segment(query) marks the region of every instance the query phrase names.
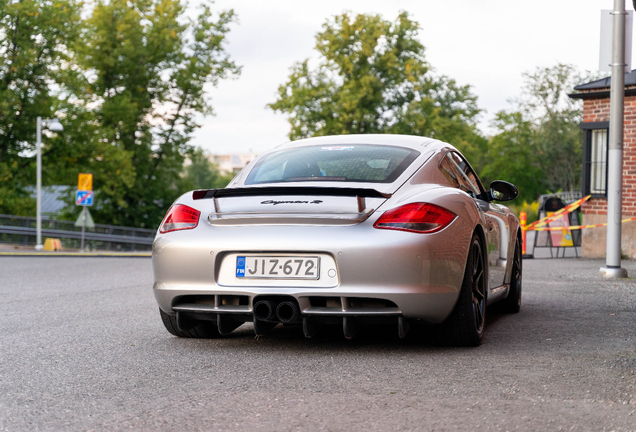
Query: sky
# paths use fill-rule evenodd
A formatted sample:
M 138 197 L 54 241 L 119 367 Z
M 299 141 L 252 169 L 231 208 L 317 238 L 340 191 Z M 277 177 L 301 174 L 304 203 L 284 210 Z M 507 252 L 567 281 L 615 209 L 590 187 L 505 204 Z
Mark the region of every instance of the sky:
M 503 0 L 328 0 L 311 1 L 301 0 L 215 0 L 214 11 L 234 9 L 239 22 L 232 25 L 225 48 L 236 63 L 242 66 L 242 74 L 236 79 L 222 81 L 208 92 L 217 115 L 200 119 L 203 125 L 194 135 L 192 143 L 213 154 L 261 152 L 288 141 L 289 125 L 285 116 L 265 107 L 275 101 L 277 88 L 287 81 L 290 66 L 309 57 L 317 60 L 314 38 L 328 18 L 344 12 L 378 14 L 387 20 L 394 21 L 400 11 L 405 11 L 422 26 L 418 37 L 426 48 L 426 58 L 436 74 L 445 75 L 456 80 L 461 85 L 470 85 L 478 98 L 478 106 L 484 110 L 478 123 L 481 130 L 488 134 L 490 122 L 497 111 L 511 108 L 510 99 L 518 97 L 523 81 L 522 73 L 562 63 L 573 64 L 581 70 L 598 71 L 601 9 L 613 9 L 613 0 L 541 0 L 525 1 Z M 626 1 L 626 8 L 632 11 L 632 2 Z

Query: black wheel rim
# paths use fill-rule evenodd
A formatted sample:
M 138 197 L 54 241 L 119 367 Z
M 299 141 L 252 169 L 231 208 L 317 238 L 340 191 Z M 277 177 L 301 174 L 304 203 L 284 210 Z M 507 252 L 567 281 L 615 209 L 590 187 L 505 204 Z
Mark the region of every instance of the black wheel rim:
M 515 283 L 515 288 L 517 295 L 517 301 L 520 306 L 521 302 L 521 298 L 522 278 L 522 268 L 520 247 L 518 244 L 515 250 L 513 275 Z
M 480 244 L 477 240 L 473 245 L 473 252 L 472 256 L 473 260 L 472 265 L 472 289 L 473 313 L 475 320 L 475 325 L 476 329 L 480 334 L 483 329 L 484 322 L 486 295 L 485 294 L 486 285 L 484 267 L 484 263 Z

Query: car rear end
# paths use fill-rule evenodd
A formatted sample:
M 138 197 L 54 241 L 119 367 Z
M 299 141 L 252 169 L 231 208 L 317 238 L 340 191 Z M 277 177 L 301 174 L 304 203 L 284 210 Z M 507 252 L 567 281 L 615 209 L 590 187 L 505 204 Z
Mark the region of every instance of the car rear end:
M 267 157 L 258 161 L 227 189 L 189 192 L 177 200 L 164 220 L 153 246 L 154 291 L 161 310 L 175 319 L 176 324 L 200 320 L 216 323 L 221 334 L 227 333 L 243 322 L 253 322 L 256 334 L 262 334 L 278 323 L 301 323 L 306 335 L 311 336 L 323 324 L 342 324 L 346 336 L 350 338 L 361 323 L 386 321 L 397 323 L 399 334 L 405 336 L 410 319 L 438 323 L 444 320 L 454 307 L 462 280 L 467 251 L 462 232 L 470 236 L 473 228 L 466 217 L 456 217 L 467 211 L 462 200 L 449 198 L 447 189 L 425 179 L 420 168 L 438 153 L 436 147 L 410 143 L 400 154 L 410 160 L 397 169 L 405 158 L 387 162 L 392 153 L 369 147 L 364 157 L 371 161 L 369 173 L 357 174 L 356 180 L 363 175 L 372 176 L 393 164 L 397 168 L 383 178 L 379 174 L 371 181 L 348 181 L 340 174 L 351 167 L 333 166 L 348 160 L 353 165 L 356 144 L 335 146 L 328 142 L 303 148 L 297 160 L 319 160 L 318 167 L 307 166 L 285 174 L 260 171 L 265 181 L 258 182 L 259 168 L 277 169 Z M 323 156 L 346 152 L 347 156 Z

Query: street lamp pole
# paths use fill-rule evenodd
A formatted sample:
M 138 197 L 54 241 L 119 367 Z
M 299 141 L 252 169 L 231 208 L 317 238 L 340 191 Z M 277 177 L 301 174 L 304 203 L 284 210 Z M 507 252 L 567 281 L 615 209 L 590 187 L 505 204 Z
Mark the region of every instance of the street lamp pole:
M 36 126 L 36 208 L 36 243 L 35 250 L 43 250 L 41 231 L 41 205 L 42 171 L 42 136 L 41 138 L 42 130 L 42 126 L 43 122 L 48 125 L 48 130 L 55 132 L 59 132 L 63 130 L 63 127 L 59 120 L 55 118 L 50 120 L 44 120 L 38 115 Z
M 621 267 L 621 234 L 622 212 L 622 183 L 623 161 L 624 96 L 625 88 L 624 82 L 625 70 L 625 18 L 626 14 L 625 5 L 625 0 L 614 0 L 613 22 L 612 70 L 610 94 L 610 136 L 608 153 L 607 216 L 607 236 L 606 265 L 600 269 L 601 275 L 606 278 L 627 278 L 627 271 Z
M 36 198 L 37 203 L 36 226 L 36 243 L 35 250 L 43 250 L 41 232 L 41 174 L 42 169 L 41 144 L 41 132 L 42 120 L 39 115 L 37 118 L 37 130 L 36 157 L 37 161 Z

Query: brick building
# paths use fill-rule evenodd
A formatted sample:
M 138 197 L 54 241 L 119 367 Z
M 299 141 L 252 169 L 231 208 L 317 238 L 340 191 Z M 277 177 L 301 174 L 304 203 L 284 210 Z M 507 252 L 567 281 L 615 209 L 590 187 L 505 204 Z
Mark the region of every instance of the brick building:
M 583 145 L 582 188 L 583 196 L 593 196 L 581 208 L 584 225 L 603 223 L 607 222 L 607 163 L 609 132 L 610 100 L 610 77 L 583 84 L 575 87 L 576 92 L 569 97 L 583 100 L 583 122 L 579 125 L 584 132 Z M 636 216 L 636 70 L 625 75 L 625 100 L 623 162 L 623 204 L 622 209 L 623 219 Z M 584 257 L 605 257 L 606 247 L 606 227 L 585 229 L 582 232 L 582 253 Z M 622 252 L 631 258 L 636 258 L 636 221 L 622 224 Z

